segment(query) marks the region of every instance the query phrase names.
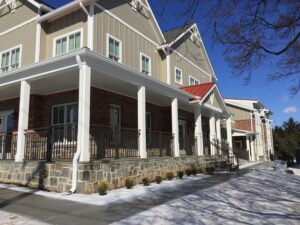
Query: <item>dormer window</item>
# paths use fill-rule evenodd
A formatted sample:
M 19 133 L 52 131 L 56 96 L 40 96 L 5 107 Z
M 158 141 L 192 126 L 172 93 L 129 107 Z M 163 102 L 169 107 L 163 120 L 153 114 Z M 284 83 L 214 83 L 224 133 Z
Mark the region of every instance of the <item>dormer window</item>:
M 59 38 L 54 39 L 55 45 L 55 49 L 54 56 L 60 55 L 74 50 L 78 49 L 82 47 L 82 31 L 77 31 L 66 35 L 58 37 Z
M 140 67 L 141 72 L 145 74 L 150 76 L 151 74 L 151 61 L 150 57 L 147 56 L 142 53 L 141 54 L 140 65 L 141 69 Z
M 5 72 L 16 69 L 20 67 L 20 61 L 21 47 L 16 47 L 5 51 L 1 53 L 1 72 Z
M 108 36 L 108 43 L 107 55 L 109 58 L 118 62 L 121 62 L 121 53 L 122 55 L 121 49 L 121 41 L 109 35 Z

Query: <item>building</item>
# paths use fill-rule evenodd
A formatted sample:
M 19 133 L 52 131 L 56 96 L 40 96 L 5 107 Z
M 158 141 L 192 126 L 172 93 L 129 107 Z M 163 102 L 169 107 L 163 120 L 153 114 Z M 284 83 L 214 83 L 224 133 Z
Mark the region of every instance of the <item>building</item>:
M 257 100 L 241 99 L 234 99 L 225 99 L 226 104 L 228 109 L 232 115 L 232 134 L 233 148 L 240 152 L 240 159 L 246 161 L 266 161 L 271 160 L 274 155 L 272 128 L 272 121 L 269 117 L 273 113 L 263 105 Z
M 57 9 L 52 9 L 39 1 L 29 0 L 11 1 L 0 1 L 0 60 L 1 64 L 0 85 L 0 123 L 1 143 L 0 181 L 37 185 L 56 191 L 77 190 L 81 192 L 90 193 L 96 191 L 99 180 L 106 180 L 115 188 L 124 186 L 124 177 L 131 176 L 139 182 L 143 176 L 154 176 L 170 170 L 174 171 L 194 165 L 205 166 L 220 159 L 219 155 L 228 155 L 231 147 L 231 131 L 230 114 L 218 89 L 215 75 L 196 24 L 190 24 L 180 28 L 162 32 L 147 0 L 122 0 L 118 1 L 102 0 L 81 0 L 73 1 Z M 227 124 L 226 129 L 228 142 L 222 137 L 221 126 L 223 122 Z

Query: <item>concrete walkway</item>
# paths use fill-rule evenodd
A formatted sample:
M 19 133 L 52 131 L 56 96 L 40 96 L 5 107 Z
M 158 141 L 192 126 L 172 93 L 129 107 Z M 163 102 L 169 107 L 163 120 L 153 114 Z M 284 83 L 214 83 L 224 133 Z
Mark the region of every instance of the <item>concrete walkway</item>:
M 159 192 L 149 188 L 144 195 L 138 195 L 132 198 L 113 202 L 100 206 L 50 198 L 35 195 L 33 191 L 26 193 L 19 192 L 7 189 L 0 189 L 0 210 L 21 215 L 50 224 L 82 224 L 86 225 L 91 224 L 173 224 L 299 224 L 300 218 L 300 179 L 295 179 L 293 175 L 276 174 L 268 164 L 259 164 L 244 170 L 239 173 L 218 174 L 198 180 L 192 180 L 171 186 L 167 189 L 163 188 Z M 134 188 L 131 194 L 135 196 Z

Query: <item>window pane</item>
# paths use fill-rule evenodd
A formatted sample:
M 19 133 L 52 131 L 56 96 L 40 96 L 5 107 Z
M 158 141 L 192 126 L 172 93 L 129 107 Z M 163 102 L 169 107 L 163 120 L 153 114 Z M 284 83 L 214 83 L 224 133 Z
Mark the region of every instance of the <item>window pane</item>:
M 62 43 L 60 38 L 59 40 L 56 41 L 56 55 L 61 54 Z
M 75 34 L 75 49 L 76 49 L 80 48 L 81 38 L 81 33 L 79 32 Z
M 120 56 L 120 46 L 119 42 L 115 41 L 115 58 L 116 56 L 119 60 Z
M 109 39 L 109 54 L 114 55 L 114 40 L 110 38 Z
M 60 49 L 62 49 L 61 53 L 65 53 L 67 50 L 67 38 L 66 37 L 62 39 L 62 48 Z
M 75 35 L 70 35 L 69 40 L 69 51 L 71 51 L 75 49 Z
M 4 53 L 3 52 L 2 57 L 1 64 L 2 72 L 4 72 L 8 71 L 9 59 L 9 57 L 10 53 L 8 52 Z

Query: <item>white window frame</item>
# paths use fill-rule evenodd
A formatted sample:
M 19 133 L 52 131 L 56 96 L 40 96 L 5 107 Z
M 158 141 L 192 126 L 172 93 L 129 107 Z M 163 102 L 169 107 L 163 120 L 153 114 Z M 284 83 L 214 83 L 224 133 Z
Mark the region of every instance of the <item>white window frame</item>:
M 16 49 L 18 48 L 20 49 L 19 58 L 19 67 L 15 69 L 17 69 L 21 67 L 22 57 L 22 44 L 19 45 L 15 46 L 11 48 L 4 50 L 0 52 L 0 74 L 5 72 L 2 72 L 2 66 L 1 68 L 2 58 L 2 54 L 9 52 L 9 56 L 8 71 L 5 71 L 7 72 L 12 71 L 11 66 L 11 52 Z M 15 70 L 14 68 L 13 70 Z
M 67 106 L 77 104 L 78 107 L 78 102 L 67 102 L 69 103 L 58 104 L 52 105 L 51 118 L 51 124 L 52 128 L 54 126 L 66 125 L 68 123 L 65 123 L 67 115 L 68 114 L 64 114 L 64 123 L 62 124 L 53 124 L 54 109 L 55 107 L 59 107 L 64 106 L 66 108 Z M 64 139 L 62 142 L 58 141 L 53 143 L 55 145 L 63 146 L 64 145 L 75 145 L 77 142 L 77 138 L 73 141 L 68 141 L 65 136 Z
M 140 72 L 146 75 L 151 76 L 152 76 L 152 65 L 151 61 L 153 61 L 150 59 L 152 58 L 142 52 L 140 52 Z M 149 60 L 149 74 L 143 73 L 142 70 L 142 57 L 148 58 Z
M 110 35 L 112 34 L 107 33 L 106 38 L 106 54 L 107 58 L 109 58 L 110 60 L 109 55 L 109 39 L 111 38 L 118 42 L 119 42 L 120 49 L 119 54 L 120 54 L 119 59 L 120 57 L 119 61 L 114 60 L 112 59 L 113 61 L 117 62 L 122 63 L 122 56 L 123 52 L 122 47 L 123 49 L 122 41 L 114 36 Z
M 199 85 L 200 83 L 200 81 L 193 76 L 191 75 L 189 75 L 189 86 L 190 86 Z M 198 84 L 194 84 L 192 85 L 191 83 L 191 79 L 193 79 L 198 82 Z
M 183 85 L 183 71 L 177 67 L 175 65 L 174 74 L 174 79 L 176 84 Z M 177 70 L 181 72 L 181 81 L 179 82 L 177 82 L 176 77 L 177 74 L 176 73 Z
M 82 28 L 75 30 L 64 34 L 56 37 L 53 40 L 53 48 L 52 46 L 53 53 L 52 51 L 53 57 L 58 56 L 65 54 L 69 52 L 69 38 L 70 36 L 79 32 L 80 34 L 80 48 L 84 47 L 83 46 L 83 28 Z M 56 55 L 56 42 L 58 39 L 62 39 L 63 38 L 67 38 L 67 49 L 65 53 L 61 53 Z M 75 49 L 71 51 L 77 50 Z

